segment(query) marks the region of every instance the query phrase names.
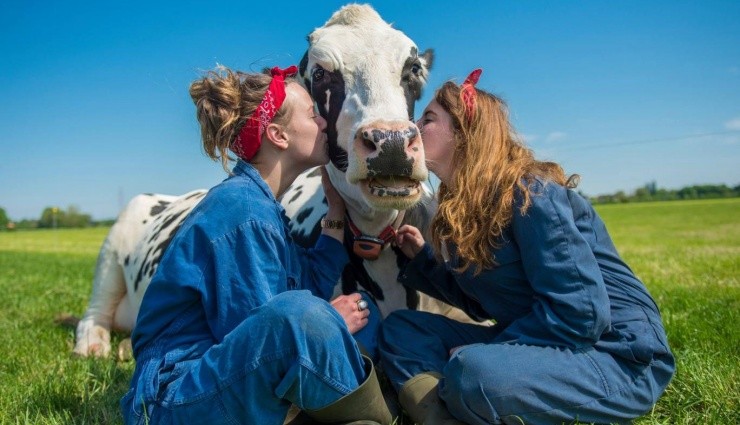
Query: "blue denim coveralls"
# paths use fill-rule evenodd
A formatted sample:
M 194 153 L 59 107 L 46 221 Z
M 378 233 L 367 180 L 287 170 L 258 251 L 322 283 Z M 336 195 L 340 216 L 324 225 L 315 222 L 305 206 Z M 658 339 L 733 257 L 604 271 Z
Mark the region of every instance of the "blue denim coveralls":
M 121 402 L 125 423 L 252 424 L 282 424 L 291 403 L 312 410 L 326 406 L 355 389 L 366 378 L 361 355 L 342 318 L 328 302 L 348 257 L 341 243 L 330 237 L 321 235 L 314 249 L 302 249 L 291 240 L 284 210 L 252 165 L 240 161 L 229 178 L 212 189 L 190 214 L 167 249 L 144 297 L 132 338 L 136 367 L 129 390 Z
M 439 394 L 455 417 L 469 424 L 559 424 L 573 421 L 605 423 L 624 422 L 648 412 L 671 380 L 675 368 L 657 306 L 643 285 L 619 256 L 602 221 L 588 202 L 576 193 L 559 185 L 537 180 L 533 186 L 532 204 L 523 217 L 516 208 L 510 225 L 505 231 L 501 248 L 491 251 L 497 265 L 473 277 L 473 267 L 461 274 L 452 271 L 459 263 L 452 246 L 448 264 L 437 263 L 429 244 L 401 270 L 399 279 L 405 284 L 457 306 L 476 319 L 494 319 L 497 325 L 490 327 L 455 322 L 441 316 L 415 311 L 395 311 L 382 323 L 380 341 L 381 363 L 397 390 L 412 376 L 428 371 L 441 372 L 444 377 L 439 386 Z M 463 345 L 450 357 L 449 349 Z

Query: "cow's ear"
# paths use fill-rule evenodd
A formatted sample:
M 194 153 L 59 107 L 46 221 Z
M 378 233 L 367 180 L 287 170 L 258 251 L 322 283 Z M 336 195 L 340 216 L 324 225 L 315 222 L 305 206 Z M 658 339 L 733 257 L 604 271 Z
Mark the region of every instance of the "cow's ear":
M 306 89 L 310 92 L 310 81 L 306 76 L 308 61 L 308 51 L 306 51 L 300 61 L 299 66 L 299 72 L 298 74 L 300 81 Z
M 434 50 L 432 49 L 427 49 L 419 56 L 421 61 L 423 61 L 424 64 L 427 70 L 429 70 L 432 68 L 434 59 Z

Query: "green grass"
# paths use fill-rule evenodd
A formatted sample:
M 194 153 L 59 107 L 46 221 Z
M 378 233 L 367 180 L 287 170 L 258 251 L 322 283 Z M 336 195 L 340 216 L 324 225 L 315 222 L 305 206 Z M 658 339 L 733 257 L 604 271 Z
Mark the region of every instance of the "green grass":
M 740 198 L 717 200 L 647 203 L 598 206 L 597 210 L 605 221 L 615 244 L 626 261 L 644 282 L 660 307 L 671 347 L 677 360 L 677 374 L 652 414 L 640 420 L 639 424 L 740 424 L 740 298 Z
M 662 311 L 672 349 L 677 358 L 678 372 L 653 412 L 638 420 L 636 424 L 740 424 L 740 329 L 738 322 L 740 307 L 740 199 L 719 200 L 610 205 L 597 206 L 621 254 L 650 289 Z M 110 424 L 122 422 L 117 403 L 127 387 L 134 363 L 74 358 L 70 355 L 74 339 L 74 330 L 54 324 L 56 315 L 66 312 L 81 316 L 87 304 L 97 253 L 108 229 L 0 232 L 0 330 L 5 354 L 0 357 L 0 424 Z M 121 335 L 114 335 L 114 345 L 121 339 Z
M 70 312 L 80 316 L 84 311 L 89 295 L 97 253 L 108 230 L 96 228 L 83 230 L 0 232 L 0 311 L 0 333 L 3 337 L 4 355 L 0 357 L 0 424 L 115 424 L 123 422 L 117 407 L 117 401 L 125 391 L 133 369 L 133 363 L 117 363 L 111 360 L 84 360 L 71 357 L 75 330 L 54 324 L 55 317 L 62 312 Z

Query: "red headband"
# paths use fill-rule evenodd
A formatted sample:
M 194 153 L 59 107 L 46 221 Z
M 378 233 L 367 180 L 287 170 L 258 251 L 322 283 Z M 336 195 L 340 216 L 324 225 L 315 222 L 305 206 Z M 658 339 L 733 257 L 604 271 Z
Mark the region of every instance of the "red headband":
M 460 94 L 464 107 L 466 117 L 470 122 L 473 116 L 475 104 L 476 96 L 475 84 L 477 83 L 482 72 L 482 69 L 475 69 L 470 73 L 461 86 L 461 92 Z
M 272 80 L 260 104 L 249 119 L 244 124 L 234 141 L 231 148 L 238 156 L 246 161 L 250 161 L 254 156 L 258 150 L 261 144 L 261 138 L 266 128 L 272 121 L 277 112 L 282 105 L 286 97 L 285 84 L 285 79 L 296 74 L 299 69 L 295 66 L 291 66 L 285 69 L 275 67 L 271 69 Z

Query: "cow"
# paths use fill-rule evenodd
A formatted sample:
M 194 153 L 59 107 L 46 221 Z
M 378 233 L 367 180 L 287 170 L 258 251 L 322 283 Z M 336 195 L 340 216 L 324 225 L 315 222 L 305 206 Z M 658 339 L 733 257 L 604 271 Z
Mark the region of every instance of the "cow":
M 363 288 L 375 299 L 383 316 L 402 308 L 421 309 L 454 315 L 451 307 L 407 289 L 397 282 L 399 252 L 389 244 L 402 221 L 425 229 L 435 209 L 434 198 L 425 182 L 428 176 L 420 131 L 413 122 L 414 104 L 420 97 L 434 56 L 431 50 L 420 53 L 412 40 L 386 22 L 369 5 L 348 5 L 335 12 L 327 22 L 308 36 L 309 47 L 300 61 L 298 79 L 310 93 L 321 116 L 326 119 L 330 161 L 326 168 L 331 181 L 346 202 L 348 222 L 346 240 L 351 261 L 344 271 L 336 292 L 350 293 Z M 197 190 L 178 197 L 154 194 L 137 195 L 122 211 L 105 239 L 98 258 L 89 305 L 77 327 L 74 354 L 106 356 L 110 353 L 110 328 L 128 331 L 133 329 L 143 295 L 169 242 L 188 213 L 205 196 L 206 190 Z M 327 210 L 318 169 L 303 173 L 281 198 L 290 222 L 292 238 L 306 246 L 318 237 L 320 219 Z

